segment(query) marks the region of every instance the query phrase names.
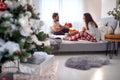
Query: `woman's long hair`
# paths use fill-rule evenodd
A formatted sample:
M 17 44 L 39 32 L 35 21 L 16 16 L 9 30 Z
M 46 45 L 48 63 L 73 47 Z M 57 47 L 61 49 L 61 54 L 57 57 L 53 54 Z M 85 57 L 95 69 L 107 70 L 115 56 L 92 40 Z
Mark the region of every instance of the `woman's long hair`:
M 87 28 L 87 30 L 89 30 L 88 23 L 90 22 L 94 23 L 96 28 L 98 28 L 98 26 L 94 20 L 93 19 L 90 13 L 84 13 L 85 20 L 85 24 Z

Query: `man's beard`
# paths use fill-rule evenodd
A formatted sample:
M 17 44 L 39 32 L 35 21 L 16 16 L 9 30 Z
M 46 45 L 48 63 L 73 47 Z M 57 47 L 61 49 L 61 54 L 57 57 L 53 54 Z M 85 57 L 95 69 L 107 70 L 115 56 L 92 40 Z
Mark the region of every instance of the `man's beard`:
M 58 20 L 55 21 L 59 22 L 59 18 Z

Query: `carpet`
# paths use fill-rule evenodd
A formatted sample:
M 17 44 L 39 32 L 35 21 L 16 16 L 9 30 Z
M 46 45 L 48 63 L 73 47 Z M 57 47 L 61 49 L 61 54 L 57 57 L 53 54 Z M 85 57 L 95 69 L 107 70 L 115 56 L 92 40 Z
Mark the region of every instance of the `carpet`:
M 95 56 L 81 56 L 79 57 L 72 57 L 68 59 L 67 60 L 65 64 L 66 68 L 67 67 L 83 70 L 87 70 L 91 68 L 95 68 L 96 66 L 96 68 L 100 67 L 104 65 L 108 65 L 110 62 L 110 60 L 106 58 L 99 57 Z

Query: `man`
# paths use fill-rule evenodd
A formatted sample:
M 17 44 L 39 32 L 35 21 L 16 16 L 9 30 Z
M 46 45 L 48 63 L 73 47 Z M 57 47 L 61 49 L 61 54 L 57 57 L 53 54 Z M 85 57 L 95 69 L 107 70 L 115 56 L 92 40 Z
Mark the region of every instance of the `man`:
M 64 35 L 64 34 L 69 32 L 69 30 L 70 29 L 66 28 L 66 23 L 63 27 L 59 22 L 59 14 L 57 13 L 53 13 L 52 17 L 53 19 L 53 20 L 52 33 L 56 35 Z

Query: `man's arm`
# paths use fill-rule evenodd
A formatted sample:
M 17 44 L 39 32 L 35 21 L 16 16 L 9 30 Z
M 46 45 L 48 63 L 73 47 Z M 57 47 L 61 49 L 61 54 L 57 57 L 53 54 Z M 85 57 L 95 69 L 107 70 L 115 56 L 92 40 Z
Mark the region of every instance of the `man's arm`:
M 52 28 L 53 31 L 57 32 L 63 30 L 65 27 L 61 25 L 59 25 L 59 28 L 57 25 L 53 25 Z

